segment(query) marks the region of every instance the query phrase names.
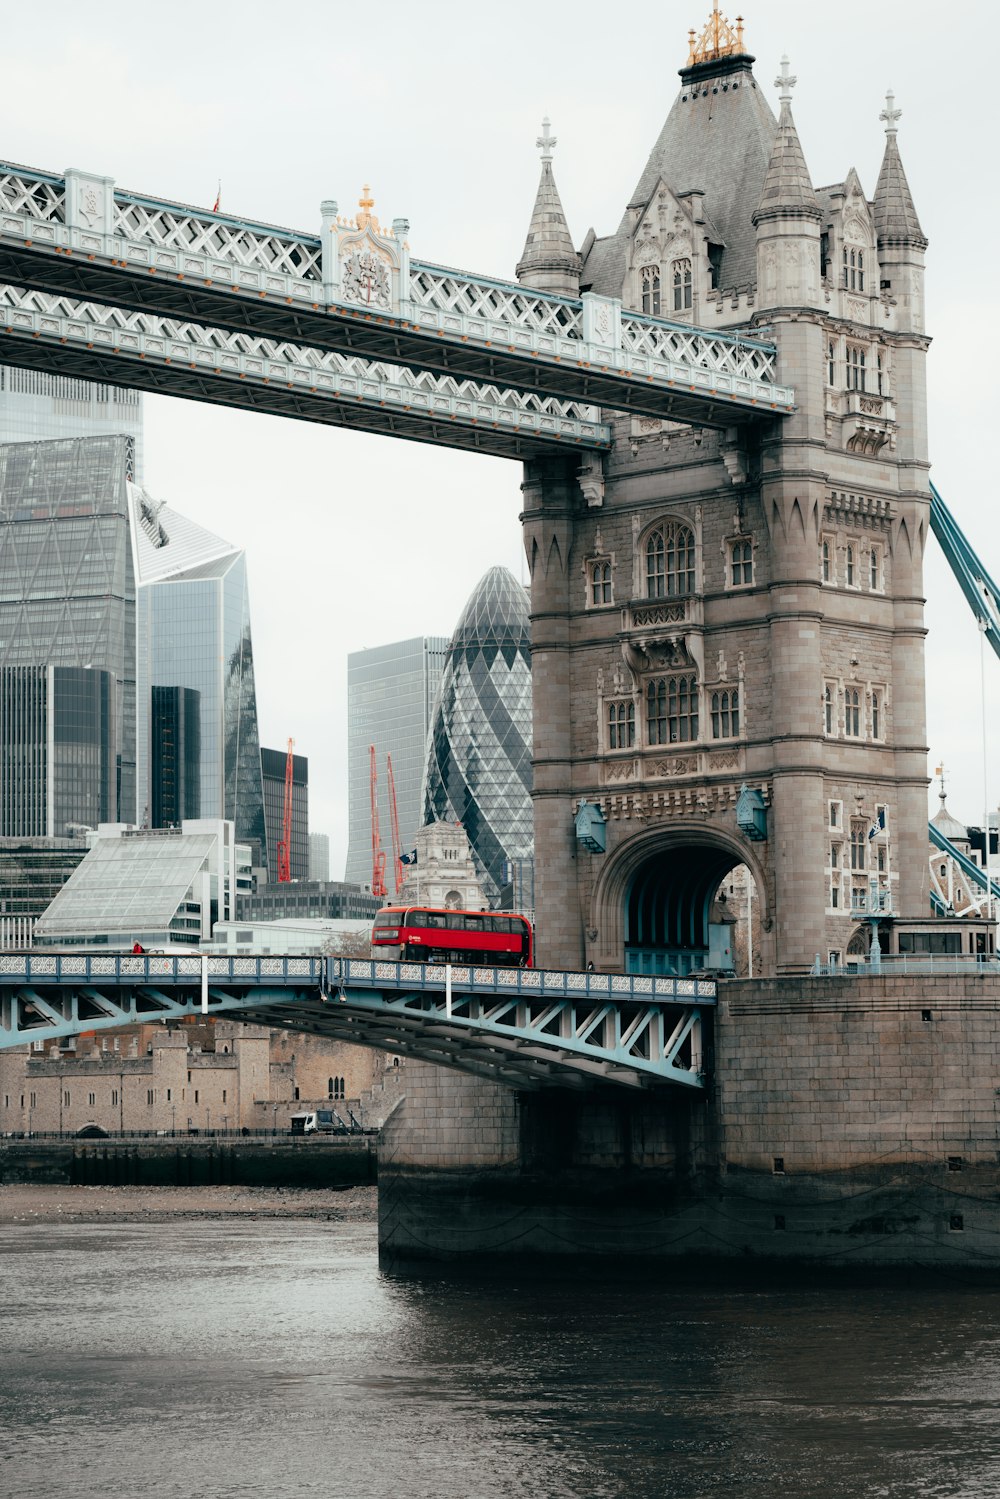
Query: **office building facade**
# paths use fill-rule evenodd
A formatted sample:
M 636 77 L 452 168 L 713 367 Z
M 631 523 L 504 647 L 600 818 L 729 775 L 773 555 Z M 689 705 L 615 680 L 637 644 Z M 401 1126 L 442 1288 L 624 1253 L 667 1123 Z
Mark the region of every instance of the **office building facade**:
M 278 850 L 283 838 L 285 781 L 287 752 L 262 747 L 261 752 L 265 822 L 268 848 L 270 852 L 269 870 L 272 881 L 278 879 Z M 292 796 L 289 859 L 291 881 L 310 879 L 310 870 L 308 819 L 308 757 L 293 754 Z
M 330 866 L 330 842 L 328 834 L 310 833 L 308 838 L 309 856 L 309 870 L 308 877 L 311 881 L 328 882 Z
M 129 489 L 137 594 L 137 821 L 149 825 L 168 825 L 190 815 L 233 821 L 238 841 L 251 845 L 254 865 L 262 873 L 269 861 L 264 809 L 246 561 L 245 553 L 136 487 Z
M 378 801 L 383 848 L 391 849 L 390 808 L 386 767 L 389 754 L 392 759 L 400 833 L 404 850 L 412 847 L 414 835 L 423 822 L 422 787 L 428 730 L 449 643 L 444 637 L 419 637 L 350 654 L 348 658 L 348 733 L 349 839 L 346 880 L 360 884 L 371 884 L 372 873 L 370 785 L 370 745 L 375 747 L 378 778 Z
M 59 822 L 90 820 L 106 792 L 107 778 L 97 765 L 110 755 L 114 763 L 114 795 L 109 817 L 132 820 L 135 806 L 135 584 L 129 533 L 128 477 L 135 457 L 132 441 L 123 435 L 0 445 L 0 670 L 7 672 L 9 713 L 20 692 L 19 729 L 9 717 L 10 733 L 41 734 L 41 713 L 48 713 L 53 736 L 56 722 L 62 723 L 63 800 L 52 811 L 52 827 L 60 834 Z M 83 740 L 76 742 L 78 801 L 72 795 L 71 746 L 78 735 L 90 735 L 96 781 L 83 775 Z M 49 682 L 29 676 L 40 669 L 57 668 L 60 674 Z M 105 708 L 101 707 L 103 673 L 109 678 Z M 55 780 L 49 775 L 45 796 L 55 797 Z M 37 774 L 30 796 L 39 795 Z M 92 725 L 84 730 L 81 715 Z
M 507 569 L 495 566 L 484 575 L 466 604 L 449 647 L 429 741 L 424 796 L 424 821 L 460 822 L 468 834 L 473 858 L 489 902 L 498 905 L 503 889 L 511 883 L 510 864 L 533 857 L 531 742 L 532 728 L 530 629 L 527 593 Z
M 280 884 L 274 882 L 258 886 L 255 890 L 239 897 L 237 921 L 278 921 L 289 919 L 372 921 L 382 902 L 356 884 L 345 882 L 321 882 L 309 880 Z
M 132 440 L 130 477 L 142 483 L 143 459 L 143 415 L 142 394 L 137 391 L 41 371 L 0 364 L 0 444 L 99 436 L 127 436 Z
M 0 667 L 0 837 L 62 837 L 80 823 L 92 827 L 115 819 L 116 799 L 115 680 L 110 672 L 78 667 Z

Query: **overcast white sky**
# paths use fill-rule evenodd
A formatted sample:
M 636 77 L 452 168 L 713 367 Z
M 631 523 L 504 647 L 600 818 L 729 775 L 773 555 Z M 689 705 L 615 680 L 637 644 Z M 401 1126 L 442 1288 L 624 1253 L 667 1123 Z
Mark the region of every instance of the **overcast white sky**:
M 380 218 L 409 217 L 414 256 L 511 278 L 523 245 L 539 171 L 535 139 L 546 113 L 558 137 L 555 173 L 574 239 L 614 229 L 676 94 L 690 27 L 702 28 L 711 0 L 614 9 L 603 0 L 548 7 L 516 0 L 489 9 L 454 0 L 263 4 L 255 0 L 215 7 L 183 0 L 155 10 L 113 0 L 49 0 L 43 9 L 8 6 L 3 23 L 0 158 L 56 170 L 75 165 L 109 175 L 126 188 L 211 207 L 220 177 L 224 210 L 318 233 L 320 201 L 331 196 L 352 213 L 363 184 L 370 181 Z M 147 396 L 146 485 L 152 492 L 248 550 L 262 743 L 281 748 L 290 734 L 310 761 L 310 826 L 331 835 L 331 874 L 340 878 L 346 853 L 346 655 L 353 650 L 419 634 L 450 634 L 471 588 L 495 562 L 522 576 L 518 464 Z M 747 0 L 744 37 L 776 113 L 774 81 L 784 51 L 798 80 L 792 107 L 814 184 L 840 182 L 853 164 L 871 195 L 885 143 L 879 117 L 887 87 L 897 94 L 900 151 L 929 246 L 927 276 L 931 447 L 934 480 L 994 576 L 1000 575 L 1000 530 L 992 454 L 1000 304 L 990 256 L 1000 241 L 995 181 L 996 97 L 975 61 L 998 53 L 999 11 L 979 0 L 962 8 L 961 44 L 940 5 L 927 0 L 878 0 L 831 9 L 792 0 Z M 933 541 L 926 564 L 930 767 L 945 760 L 955 815 L 979 822 L 984 806 L 979 633 Z M 1000 799 L 1000 661 L 986 662 L 991 806 Z

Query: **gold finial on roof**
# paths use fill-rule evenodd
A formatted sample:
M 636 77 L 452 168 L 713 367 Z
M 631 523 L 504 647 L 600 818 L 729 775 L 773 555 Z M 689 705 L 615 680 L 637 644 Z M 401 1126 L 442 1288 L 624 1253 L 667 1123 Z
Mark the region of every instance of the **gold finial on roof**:
M 740 55 L 744 52 L 743 17 L 737 15 L 735 25 L 719 12 L 718 0 L 715 0 L 711 16 L 697 41 L 694 30 L 689 31 L 690 52 L 689 57 L 689 66 L 730 56 Z
M 371 195 L 371 190 L 369 185 L 365 183 L 359 203 L 359 211 L 356 217 L 357 228 L 362 229 L 369 225 L 374 232 L 379 232 L 378 218 L 370 211 L 374 208 L 374 199 Z

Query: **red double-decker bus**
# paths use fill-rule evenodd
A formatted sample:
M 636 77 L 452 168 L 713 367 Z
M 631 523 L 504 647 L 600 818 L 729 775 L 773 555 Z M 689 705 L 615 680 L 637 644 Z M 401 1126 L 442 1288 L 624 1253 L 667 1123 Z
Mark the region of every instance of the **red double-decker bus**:
M 385 907 L 376 914 L 371 937 L 373 957 L 439 963 L 471 964 L 476 963 L 494 966 L 533 967 L 533 936 L 531 924 L 525 917 L 517 914 L 406 907 Z

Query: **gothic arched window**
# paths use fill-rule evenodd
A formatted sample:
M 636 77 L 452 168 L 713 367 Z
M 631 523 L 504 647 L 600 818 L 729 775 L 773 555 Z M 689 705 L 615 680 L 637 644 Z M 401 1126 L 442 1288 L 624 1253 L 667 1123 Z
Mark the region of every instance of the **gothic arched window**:
M 692 264 L 689 258 L 672 261 L 673 307 L 675 311 L 688 309 L 692 308 Z
M 752 542 L 745 538 L 737 538 L 731 545 L 730 555 L 731 569 L 731 583 L 733 587 L 747 585 L 753 583 L 753 553 Z
M 633 701 L 608 703 L 608 748 L 612 750 L 624 749 L 633 747 L 635 742 L 635 709 Z
M 642 313 L 652 316 L 659 316 L 661 307 L 660 269 L 656 266 L 643 266 L 640 272 Z
M 696 740 L 698 736 L 698 680 L 694 675 L 655 679 L 647 684 L 647 732 L 649 745 L 668 744 Z
M 717 739 L 734 738 L 739 736 L 739 697 L 738 690 L 714 692 L 712 696 L 712 738 Z
M 842 271 L 844 288 L 849 290 L 864 291 L 864 253 L 862 249 L 844 244 L 842 255 Z
M 845 689 L 845 711 L 844 719 L 845 737 L 861 738 L 861 695 L 859 689 L 855 687 L 849 687 Z
M 591 604 L 596 605 L 612 602 L 611 562 L 598 561 L 592 564 L 591 573 Z
M 646 541 L 646 595 L 650 598 L 685 596 L 695 592 L 695 549 L 693 532 L 686 525 L 670 524 L 653 532 Z

